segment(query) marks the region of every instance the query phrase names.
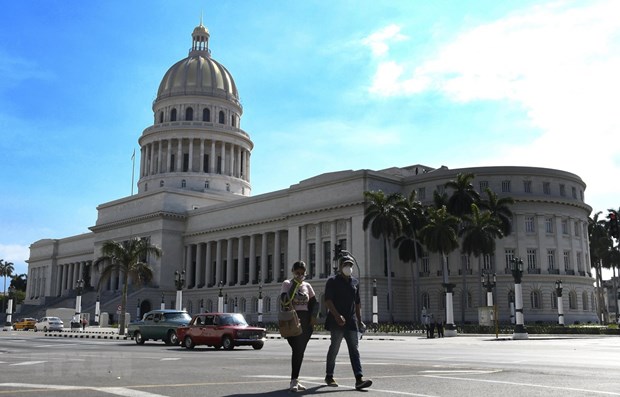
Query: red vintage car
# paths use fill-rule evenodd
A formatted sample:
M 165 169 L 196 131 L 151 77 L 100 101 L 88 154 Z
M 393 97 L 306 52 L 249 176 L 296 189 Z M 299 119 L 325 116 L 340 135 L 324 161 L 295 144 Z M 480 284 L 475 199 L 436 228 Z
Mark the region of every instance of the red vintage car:
M 177 328 L 177 336 L 183 347 L 188 349 L 192 349 L 197 345 L 204 345 L 211 346 L 217 349 L 222 347 L 227 350 L 231 350 L 236 346 L 245 346 L 249 345 L 258 350 L 263 348 L 266 337 L 266 329 L 262 328 L 249 326 L 242 314 L 238 313 L 204 313 L 202 314 L 194 315 L 191 321 L 188 325 Z

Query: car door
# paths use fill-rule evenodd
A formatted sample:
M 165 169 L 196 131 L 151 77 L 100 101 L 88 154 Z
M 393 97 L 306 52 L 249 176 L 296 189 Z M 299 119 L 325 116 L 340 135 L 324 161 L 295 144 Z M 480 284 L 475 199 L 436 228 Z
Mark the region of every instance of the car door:
M 139 329 L 145 339 L 152 339 L 153 337 L 153 330 L 154 318 L 155 314 L 154 313 L 150 313 L 144 318 L 143 322 L 144 323 L 139 326 Z
M 206 332 L 205 331 L 206 325 L 207 319 L 206 321 L 206 316 L 201 315 L 196 317 L 194 321 L 188 326 L 188 330 L 187 332 L 191 337 L 195 344 L 199 345 L 203 344 L 207 344 Z
M 215 345 L 219 344 L 219 340 L 217 337 L 216 327 L 219 320 L 217 315 L 207 314 L 205 317 L 205 326 L 203 332 L 205 343 L 209 345 Z

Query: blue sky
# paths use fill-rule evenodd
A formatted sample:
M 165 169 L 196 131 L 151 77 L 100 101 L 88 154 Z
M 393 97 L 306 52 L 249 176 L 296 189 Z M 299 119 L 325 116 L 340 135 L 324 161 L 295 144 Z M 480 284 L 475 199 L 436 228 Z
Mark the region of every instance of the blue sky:
M 131 194 L 132 154 L 142 130 L 153 123 L 151 104 L 166 70 L 189 53 L 192 29 L 203 19 L 211 34 L 212 57 L 225 65 L 235 78 L 245 110 L 241 124 L 256 145 L 251 158 L 253 195 L 282 189 L 319 173 L 349 169 L 376 169 L 420 163 L 433 167 L 520 165 L 556 168 L 579 174 L 587 183 L 586 200 L 597 211 L 620 206 L 620 151 L 618 143 L 620 80 L 620 2 L 614 1 L 389 1 L 366 0 L 346 1 L 109 1 L 93 2 L 61 1 L 4 2 L 0 23 L 0 146 L 4 154 L 0 176 L 0 258 L 14 262 L 16 273 L 25 273 L 29 244 L 43 238 L 61 238 L 86 232 L 96 222 L 96 205 Z

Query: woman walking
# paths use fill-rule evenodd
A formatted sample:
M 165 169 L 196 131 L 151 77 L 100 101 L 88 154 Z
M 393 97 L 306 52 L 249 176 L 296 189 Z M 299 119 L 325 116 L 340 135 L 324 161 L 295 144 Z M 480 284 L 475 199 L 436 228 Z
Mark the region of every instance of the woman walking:
M 302 331 L 300 335 L 286 338 L 292 350 L 292 364 L 291 379 L 289 390 L 294 392 L 307 390 L 298 380 L 301 367 L 306 347 L 311 336 L 319 309 L 319 305 L 316 299 L 314 290 L 308 282 L 304 281 L 306 274 L 306 264 L 302 261 L 298 261 L 293 264 L 292 268 L 293 278 L 289 280 L 285 280 L 282 285 L 280 299 L 281 309 L 290 309 L 295 310 L 301 323 Z

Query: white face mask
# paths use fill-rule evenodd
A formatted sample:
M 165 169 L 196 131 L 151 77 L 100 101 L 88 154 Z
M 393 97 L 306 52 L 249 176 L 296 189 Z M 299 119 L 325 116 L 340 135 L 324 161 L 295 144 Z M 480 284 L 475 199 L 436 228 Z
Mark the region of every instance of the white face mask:
M 352 266 L 346 266 L 342 268 L 342 271 L 343 275 L 350 277 L 352 275 L 353 271 Z

